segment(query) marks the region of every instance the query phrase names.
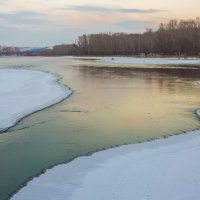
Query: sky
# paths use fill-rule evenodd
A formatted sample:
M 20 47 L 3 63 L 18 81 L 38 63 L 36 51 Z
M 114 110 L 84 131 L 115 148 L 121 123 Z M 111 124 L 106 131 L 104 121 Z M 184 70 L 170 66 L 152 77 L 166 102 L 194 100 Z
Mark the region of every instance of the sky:
M 166 22 L 172 19 L 186 19 L 199 17 L 200 1 L 198 0 L 166 0 L 168 1 L 160 0 L 0 0 L 0 45 L 26 47 L 37 47 L 50 46 L 58 44 L 70 43 L 74 43 L 78 36 L 84 34 L 104 32 L 132 32 L 136 33 L 145 31 L 146 28 L 151 28 L 156 29 L 160 22 Z

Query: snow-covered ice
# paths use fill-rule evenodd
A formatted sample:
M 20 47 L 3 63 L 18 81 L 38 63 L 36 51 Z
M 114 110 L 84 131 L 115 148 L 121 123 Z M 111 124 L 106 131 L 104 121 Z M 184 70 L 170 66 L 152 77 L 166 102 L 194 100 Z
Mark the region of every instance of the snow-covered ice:
M 10 199 L 15 200 L 65 200 L 112 200 L 165 200 L 199 200 L 200 198 L 200 136 L 200 130 L 189 132 L 185 134 L 173 136 L 166 139 L 162 139 L 138 144 L 127 145 L 95 153 L 91 156 L 80 157 L 67 164 L 59 165 L 47 171 L 39 177 L 35 178 Z
M 122 64 L 156 64 L 154 65 L 161 64 L 196 64 L 200 64 L 200 59 L 192 58 L 146 58 L 128 57 L 100 57 L 98 61 L 107 63 Z
M 183 134 L 170 137 L 166 139 L 160 139 L 148 142 L 141 143 L 122 146 L 95 153 L 91 156 L 80 157 L 67 164 L 60 165 L 48 170 L 43 174 L 32 180 L 23 188 L 12 197 L 11 200 L 62 200 L 115 200 L 178 200 L 199 200 L 200 198 L 200 135 L 200 129 Z M 196 112 L 200 117 L 200 109 Z
M 58 102 L 69 96 L 71 94 L 71 90 L 67 87 L 63 86 L 58 83 L 59 77 L 55 75 L 39 71 L 27 70 L 2 69 L 0 71 L 0 130 L 5 129 L 13 125 L 20 119 L 36 111 L 40 110 Z
M 89 61 L 88 60 L 99 62 L 101 63 L 120 64 L 129 64 L 146 65 L 144 64 L 151 65 L 172 65 L 191 64 L 200 64 L 200 58 L 192 58 L 194 57 L 188 58 L 161 58 L 157 57 L 153 58 L 148 57 L 144 58 L 140 57 L 115 57 L 117 56 L 111 57 L 93 56 L 60 56 L 62 57 L 57 57 L 57 59 L 77 59 Z

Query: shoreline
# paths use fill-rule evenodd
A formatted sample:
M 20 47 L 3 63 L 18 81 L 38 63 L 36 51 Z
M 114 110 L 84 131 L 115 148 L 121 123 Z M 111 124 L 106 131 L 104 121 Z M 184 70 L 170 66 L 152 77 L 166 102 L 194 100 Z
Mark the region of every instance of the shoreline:
M 68 161 L 67 165 L 69 163 Z M 94 151 L 93 153 L 95 153 Z M 112 147 L 111 146 L 111 148 L 112 148 Z M 52 167 L 52 166 L 51 165 L 51 167 Z M 46 169 L 45 170 L 46 172 Z M 47 171 L 48 171 L 48 170 L 47 169 Z M 43 172 L 44 172 L 44 171 L 43 170 Z M 39 174 L 38 175 L 39 177 Z M 34 179 L 35 179 L 35 178 L 34 177 Z M 24 184 L 24 186 L 25 186 L 25 185 Z
M 131 58 L 156 58 L 154 59 L 159 58 L 167 58 L 172 59 L 170 58 L 181 59 L 200 59 L 200 55 L 193 55 L 189 56 L 179 55 L 181 56 L 177 55 L 144 55 L 146 56 L 142 55 L 72 55 L 72 57 L 106 57 L 104 58 L 110 57 L 117 58 L 115 57 L 124 58 L 122 57 Z
M 177 66 L 181 65 L 185 65 L 190 66 L 188 65 L 195 66 L 200 66 L 200 56 L 198 57 L 189 56 L 187 57 L 167 56 L 162 57 L 154 56 L 115 56 L 92 56 L 94 55 L 80 56 L 79 55 L 73 56 L 66 55 L 64 56 L 6 56 L 0 57 L 0 59 L 19 58 L 31 58 L 36 57 L 40 58 L 53 59 L 53 58 L 60 59 L 67 59 L 87 61 L 94 61 L 103 64 L 108 64 L 119 65 L 123 64 L 125 68 L 125 66 L 132 66 L 139 65 L 137 66 L 146 65 L 153 65 L 157 66 L 164 65 L 162 66 L 172 65 Z
M 67 59 L 87 61 L 94 61 L 103 64 L 113 64 L 135 65 L 159 65 L 157 66 L 161 65 L 165 66 L 170 65 L 187 65 L 200 66 L 200 58 L 196 58 L 190 57 L 186 58 L 170 57 L 136 57 L 116 56 L 72 56 L 61 56 L 59 57 L 55 57 L 53 58 L 62 59 Z M 52 57 L 47 57 L 50 58 Z
M 11 200 L 22 200 L 29 199 L 42 200 L 46 198 L 52 200 L 56 198 L 60 200 L 69 199 L 77 200 L 83 197 L 84 198 L 89 200 L 96 199 L 105 199 L 106 197 L 101 195 L 103 191 L 98 190 L 99 187 L 104 187 L 107 183 L 103 177 L 107 177 L 108 179 L 116 177 L 118 174 L 122 178 L 120 174 L 124 173 L 123 169 L 129 165 L 123 165 L 123 161 L 130 163 L 128 159 L 129 155 L 136 156 L 147 149 L 146 153 L 152 150 L 151 157 L 153 152 L 164 148 L 164 152 L 168 151 L 174 148 L 179 151 L 181 148 L 184 152 L 193 148 L 200 145 L 200 130 L 196 130 L 194 131 L 190 131 L 186 133 L 171 136 L 167 138 L 162 138 L 140 143 L 124 145 L 96 152 L 89 156 L 81 156 L 66 164 L 61 164 L 47 170 L 38 177 L 33 178 L 28 184 L 12 196 Z M 113 167 L 119 165 L 121 165 L 117 173 Z M 145 198 L 154 200 L 157 199 L 147 195 Z M 111 193 L 105 186 L 105 194 Z M 193 197 L 193 200 L 200 199 L 197 193 L 197 197 Z M 140 162 L 141 157 L 138 157 L 135 161 Z M 200 108 L 196 112 L 199 118 Z M 170 197 L 163 197 L 164 200 L 170 199 Z M 151 169 L 146 171 L 151 175 Z M 124 174 L 128 174 L 127 178 L 128 180 L 130 174 L 127 172 Z M 130 198 L 122 197 L 121 199 L 132 199 Z M 200 176 L 198 176 L 197 182 L 200 181 Z M 117 192 L 120 188 L 116 189 L 113 194 Z M 123 183 L 126 184 L 126 176 Z M 188 149 L 183 146 L 189 146 Z M 175 150 L 172 154 L 176 154 Z M 37 196 L 33 196 L 34 194 L 38 194 Z M 115 182 L 110 181 L 115 185 Z M 168 185 L 173 185 L 173 182 Z M 146 195 L 144 191 L 141 192 Z M 182 199 L 187 200 L 188 196 L 186 199 L 182 198 Z M 186 174 L 188 171 L 184 171 Z M 99 191 L 99 194 L 95 194 Z M 101 196 L 95 199 L 99 195 Z M 107 186 L 108 188 L 112 185 Z M 157 189 L 159 190 L 159 185 Z M 96 186 L 92 187 L 96 184 Z
M 7 116 L 4 118 L 0 119 L 0 134 L 5 132 L 14 126 L 18 123 L 23 119 L 28 116 L 35 113 L 48 108 L 64 100 L 69 97 L 72 93 L 71 89 L 68 87 L 60 84 L 60 77 L 54 74 L 52 74 L 45 72 L 32 70 L 16 69 L 0 69 L 0 76 L 4 72 L 4 76 L 8 75 L 7 79 L 9 79 L 9 73 L 18 73 L 18 74 L 23 80 L 23 74 L 26 78 L 30 78 L 30 81 L 35 81 L 35 83 L 40 80 L 32 80 L 31 79 L 31 72 L 34 78 L 35 79 L 38 77 L 34 77 L 34 74 L 39 76 L 40 79 L 46 79 L 43 83 L 40 81 L 41 82 L 40 86 L 36 85 L 39 87 L 43 87 L 43 91 L 39 91 L 41 95 L 45 94 L 45 98 L 49 96 L 49 97 L 48 101 L 43 98 L 41 98 L 38 94 L 34 96 L 34 94 L 30 92 L 29 93 L 26 91 L 33 89 L 34 85 L 27 86 L 24 91 L 23 90 L 23 88 L 14 88 L 11 83 L 10 89 L 9 87 L 8 90 L 12 90 L 8 92 L 7 96 L 4 96 L 4 99 L 1 99 L 1 103 L 5 103 L 7 100 L 10 101 L 16 101 L 23 100 L 26 105 L 28 106 L 21 111 L 16 110 L 12 108 L 13 104 L 13 102 L 8 109 L 12 109 L 11 108 L 15 111 L 9 111 L 8 115 L 6 109 L 3 109 L 2 112 L 6 112 Z M 31 100 L 40 101 L 38 104 L 38 102 L 31 106 L 27 104 L 27 101 L 31 99 L 30 98 L 31 94 L 32 96 Z M 21 91 L 21 89 L 24 94 L 23 98 L 28 98 L 26 99 L 19 99 L 17 96 Z M 51 91 L 53 88 L 57 90 L 54 95 L 52 95 Z M 13 92 L 17 97 L 13 96 L 9 97 L 9 95 Z M 22 83 L 21 84 L 19 80 L 16 84 L 24 85 Z M 44 89 L 46 84 L 48 91 Z M 26 83 L 27 79 L 26 81 L 23 83 Z
M 87 54 L 89 55 L 18 55 L 15 54 L 11 55 L 0 55 L 0 58 L 7 57 L 61 57 L 65 56 L 72 57 L 121 57 L 138 58 L 185 58 L 185 59 L 189 58 L 193 58 L 200 59 L 200 55 L 169 55 L 150 54 L 144 55 L 143 54 L 139 55 L 108 55 L 102 54 L 94 55 L 90 54 L 92 55 Z

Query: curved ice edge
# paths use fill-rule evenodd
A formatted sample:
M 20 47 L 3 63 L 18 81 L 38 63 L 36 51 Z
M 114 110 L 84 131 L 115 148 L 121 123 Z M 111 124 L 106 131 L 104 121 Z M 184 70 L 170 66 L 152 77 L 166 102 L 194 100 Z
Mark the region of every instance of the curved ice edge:
M 56 199 L 60 200 L 69 199 L 84 199 L 84 195 L 87 200 L 95 199 L 96 200 L 104 199 L 106 196 L 101 196 L 97 197 L 99 189 L 94 187 L 98 186 L 97 177 L 102 184 L 99 186 L 104 186 L 103 192 L 107 194 L 112 194 L 112 187 L 117 184 L 114 180 L 111 181 L 113 185 L 107 188 L 106 182 L 102 177 L 108 178 L 107 183 L 110 175 L 114 173 L 115 177 L 120 177 L 120 174 L 124 175 L 125 167 L 121 161 L 128 162 L 130 166 L 129 156 L 136 157 L 141 154 L 143 157 L 138 156 L 138 158 L 132 167 L 142 160 L 147 155 L 146 159 L 151 158 L 157 150 L 159 152 L 158 157 L 161 155 L 165 159 L 162 161 L 168 160 L 170 156 L 175 157 L 174 163 L 167 163 L 173 166 L 177 164 L 174 177 L 178 176 L 181 187 L 185 185 L 189 187 L 177 188 L 170 188 L 170 190 L 165 194 L 160 193 L 161 197 L 154 198 L 150 191 L 146 192 L 146 190 L 141 192 L 142 194 L 147 195 L 142 199 L 155 200 L 167 200 L 171 198 L 167 195 L 172 193 L 176 196 L 182 194 L 182 200 L 186 200 L 191 199 L 196 200 L 200 199 L 200 195 L 199 192 L 195 193 L 194 188 L 191 188 L 192 192 L 189 191 L 193 182 L 196 186 L 200 183 L 200 173 L 196 173 L 195 169 L 187 169 L 187 165 L 192 163 L 187 158 L 191 159 L 190 154 L 197 150 L 200 152 L 200 130 L 193 130 L 195 131 L 190 131 L 183 134 L 171 136 L 166 139 L 162 138 L 147 142 L 142 143 L 130 144 L 97 152 L 89 156 L 78 157 L 69 163 L 56 166 L 51 169 L 46 170 L 46 172 L 38 177 L 34 178 L 23 188 L 12 197 L 11 200 L 26 200 L 30 199 L 39 200 L 43 200 L 47 199 L 51 200 Z M 171 175 L 166 171 L 171 167 L 166 164 L 164 170 L 160 171 L 156 168 L 156 169 L 149 167 L 148 172 L 151 177 L 151 181 L 155 179 L 156 174 L 161 172 L 161 175 L 165 177 Z M 182 161 L 180 157 L 176 156 L 179 153 L 184 153 L 185 165 L 182 165 Z M 159 185 L 155 186 L 157 193 L 162 192 L 162 187 Z M 140 181 L 145 177 L 140 177 L 143 174 L 139 174 L 139 177 L 135 173 L 135 179 Z M 196 156 L 200 155 L 195 154 L 192 161 L 196 162 L 200 159 Z M 91 198 L 86 198 L 89 192 L 96 195 Z M 131 185 L 131 191 L 139 185 L 132 185 L 129 182 L 127 186 Z M 155 163 L 157 168 L 160 163 L 155 161 L 156 157 L 153 157 L 153 163 Z M 123 193 L 122 187 L 123 179 L 119 188 L 120 194 Z M 175 179 L 171 183 L 167 182 L 167 186 L 173 186 L 173 182 L 177 183 Z M 142 187 L 151 186 L 147 183 L 143 182 Z M 199 118 L 200 116 L 200 108 L 196 112 Z M 91 183 L 89 189 L 87 186 L 88 181 Z M 115 172 L 116 168 L 120 169 L 117 174 Z M 181 177 L 187 176 L 186 181 Z M 166 186 L 165 182 L 158 183 Z M 174 194 L 171 189 L 172 189 L 177 190 Z M 139 170 L 144 166 L 146 165 L 140 165 Z M 126 199 L 132 199 L 133 196 L 130 196 Z M 129 172 L 128 175 L 125 179 L 129 179 Z M 186 156 L 189 150 L 189 157 Z M 199 191 L 198 187 L 195 188 Z M 110 165 L 113 168 L 109 168 Z M 179 170 L 181 173 L 179 176 Z M 84 188 L 86 191 L 84 194 Z M 197 167 L 199 170 L 199 165 Z M 128 189 L 123 187 L 123 189 Z
M 73 193 L 77 189 L 76 186 L 80 188 L 82 184 L 81 182 L 85 177 L 89 176 L 97 170 L 101 169 L 102 166 L 106 165 L 112 158 L 125 156 L 133 151 L 137 152 L 146 149 L 154 150 L 156 145 L 156 148 L 160 148 L 173 145 L 174 146 L 179 143 L 183 143 L 189 140 L 194 140 L 199 137 L 200 131 L 192 131 L 187 134 L 171 136 L 170 138 L 166 139 L 160 139 L 149 142 L 142 143 L 136 144 L 126 145 L 102 151 L 95 153 L 91 156 L 87 156 L 79 157 L 67 164 L 62 164 L 48 170 L 43 174 L 35 178 L 31 181 L 23 188 L 10 199 L 13 200 L 47 200 L 45 199 L 54 200 L 54 199 L 61 200 L 68 199 Z M 66 193 L 58 192 L 60 189 L 65 191 Z M 85 198 L 77 198 L 76 200 L 85 199 Z M 106 176 L 105 174 L 101 174 L 101 176 Z M 63 179 L 65 179 L 67 181 L 63 182 Z M 109 173 L 113 173 L 114 170 Z M 128 200 L 132 198 L 127 199 L 122 200 Z M 198 200 L 198 198 L 192 200 Z M 89 200 L 97 199 L 86 199 Z M 64 196 L 64 198 L 61 197 Z
M 16 69 L 0 69 L 0 74 L 3 70 L 3 72 L 7 71 L 8 72 L 12 72 L 37 73 L 41 75 L 47 76 L 48 75 L 49 76 L 47 80 L 46 79 L 46 84 L 48 84 L 48 86 L 57 86 L 57 89 L 61 90 L 59 91 L 55 91 L 56 94 L 49 93 L 49 95 L 52 97 L 54 94 L 54 98 L 49 99 L 45 99 L 41 104 L 34 107 L 28 109 L 24 109 L 22 112 L 14 113 L 9 119 L 5 119 L 3 122 L 3 126 L 1 123 L 0 126 L 0 133 L 2 133 L 6 131 L 17 124 L 20 121 L 26 117 L 32 114 L 50 107 L 54 105 L 59 103 L 69 97 L 73 92 L 70 87 L 63 85 L 60 84 L 60 81 L 62 77 L 56 74 L 53 74 L 49 72 L 45 71 L 32 70 Z

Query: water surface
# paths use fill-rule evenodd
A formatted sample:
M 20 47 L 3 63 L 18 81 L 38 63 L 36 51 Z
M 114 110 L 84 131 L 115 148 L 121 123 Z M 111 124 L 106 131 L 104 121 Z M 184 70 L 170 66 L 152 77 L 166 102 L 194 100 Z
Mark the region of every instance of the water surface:
M 44 170 L 60 163 L 65 163 L 78 156 L 87 154 L 101 149 L 113 147 L 119 145 L 144 141 L 156 138 L 180 133 L 198 128 L 200 124 L 199 120 L 195 114 L 195 110 L 200 107 L 200 88 L 196 83 L 200 78 L 200 68 L 197 66 L 164 66 L 142 65 L 138 66 L 134 65 L 116 65 L 87 60 L 75 60 L 63 58 L 21 57 L 17 58 L 0 58 L 0 68 L 10 68 L 40 70 L 61 75 L 61 84 L 68 85 L 73 90 L 73 94 L 66 100 L 52 107 L 36 113 L 25 118 L 6 132 L 0 135 L 0 199 L 6 199 L 11 195 L 25 183 L 33 177 L 40 174 Z

